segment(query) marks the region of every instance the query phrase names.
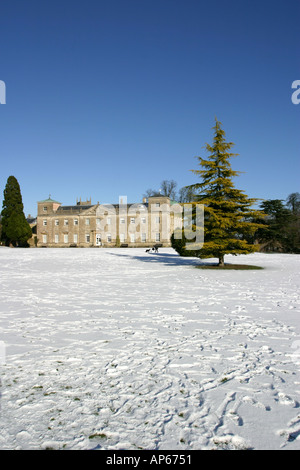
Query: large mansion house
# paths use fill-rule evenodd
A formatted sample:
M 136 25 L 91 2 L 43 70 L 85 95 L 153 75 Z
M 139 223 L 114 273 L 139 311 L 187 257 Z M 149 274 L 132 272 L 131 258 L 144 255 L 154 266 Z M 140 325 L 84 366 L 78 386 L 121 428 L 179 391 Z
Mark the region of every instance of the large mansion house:
M 142 203 L 127 204 L 127 197 L 119 197 L 119 204 L 92 204 L 91 199 L 86 201 L 77 201 L 76 205 L 66 206 L 50 198 L 38 202 L 37 227 L 37 247 L 144 247 L 156 245 L 170 247 L 170 237 L 176 227 L 180 226 L 182 218 L 180 205 L 163 196 L 145 198 Z

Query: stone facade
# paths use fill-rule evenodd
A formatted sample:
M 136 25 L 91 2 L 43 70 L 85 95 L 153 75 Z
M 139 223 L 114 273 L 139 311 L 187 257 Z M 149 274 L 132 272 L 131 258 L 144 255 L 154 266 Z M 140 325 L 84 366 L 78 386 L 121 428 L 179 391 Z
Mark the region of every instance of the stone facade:
M 170 239 L 175 227 L 180 226 L 181 220 L 180 205 L 173 202 L 167 197 L 151 197 L 141 203 L 127 204 L 126 197 L 120 198 L 118 204 L 92 204 L 90 200 L 77 202 L 75 206 L 63 206 L 60 202 L 52 200 L 51 198 L 38 202 L 37 231 L 38 247 L 131 247 L 147 247 L 155 245 L 170 247 Z

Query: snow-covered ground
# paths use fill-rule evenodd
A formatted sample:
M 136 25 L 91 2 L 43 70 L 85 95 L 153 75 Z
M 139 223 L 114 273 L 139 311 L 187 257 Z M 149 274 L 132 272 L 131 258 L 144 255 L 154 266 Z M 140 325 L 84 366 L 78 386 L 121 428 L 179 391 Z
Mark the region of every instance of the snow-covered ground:
M 0 359 L 0 449 L 156 449 L 160 450 L 235 449 L 300 449 L 300 256 L 257 254 L 235 258 L 228 256 L 225 261 L 264 266 L 265 270 L 243 271 L 221 271 L 195 269 L 200 260 L 179 257 L 172 249 L 161 249 L 158 254 L 148 254 L 142 249 L 18 249 L 0 248 L 0 340 L 3 344 Z

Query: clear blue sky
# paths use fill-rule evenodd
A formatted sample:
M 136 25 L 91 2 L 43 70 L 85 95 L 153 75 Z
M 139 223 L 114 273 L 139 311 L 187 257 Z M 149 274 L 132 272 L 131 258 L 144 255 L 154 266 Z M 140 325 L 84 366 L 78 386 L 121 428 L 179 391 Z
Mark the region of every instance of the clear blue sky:
M 284 199 L 292 192 L 299 191 L 300 106 L 291 103 L 292 82 L 300 79 L 299 54 L 300 35 L 299 31 L 300 5 L 298 0 L 273 1 L 267 0 L 216 0 L 212 2 L 197 0 L 50 0 L 11 0 L 0 4 L 0 79 L 6 83 L 6 105 L 0 105 L 0 203 L 8 176 L 14 175 L 20 183 L 25 212 L 36 216 L 36 202 L 49 196 L 65 204 L 74 204 L 77 197 L 91 198 L 94 203 L 118 202 L 119 195 L 127 195 L 129 202 L 139 202 L 147 188 L 159 189 L 160 182 L 165 179 L 177 181 L 179 187 L 197 182 L 197 178 L 190 170 L 198 167 L 196 156 L 207 156 L 204 145 L 212 141 L 215 116 L 222 123 L 228 140 L 235 143 L 234 151 L 240 155 L 232 161 L 233 169 L 245 172 L 236 179 L 236 186 L 252 197 L 271 199 Z

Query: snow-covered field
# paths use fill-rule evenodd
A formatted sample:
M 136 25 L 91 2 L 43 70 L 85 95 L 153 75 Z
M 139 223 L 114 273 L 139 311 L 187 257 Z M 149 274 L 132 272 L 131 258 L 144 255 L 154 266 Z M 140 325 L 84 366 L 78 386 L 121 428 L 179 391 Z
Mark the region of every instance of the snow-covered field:
M 228 256 L 225 261 L 264 266 L 265 270 L 243 271 L 221 271 L 195 269 L 200 260 L 179 257 L 172 249 L 161 249 L 158 254 L 148 254 L 142 249 L 18 249 L 0 248 L 0 340 L 3 344 L 0 359 L 0 449 L 156 449 L 160 450 L 235 449 L 300 449 L 300 256 L 257 254 L 235 258 Z

